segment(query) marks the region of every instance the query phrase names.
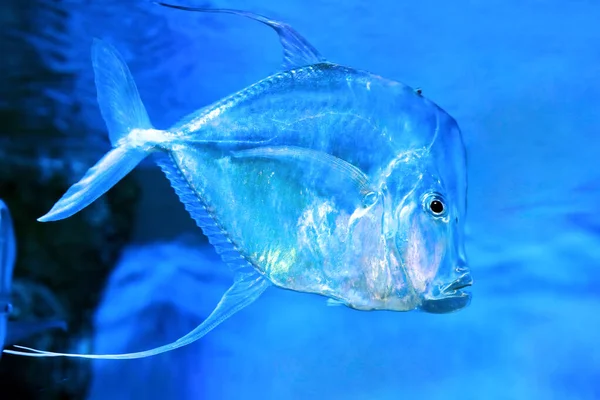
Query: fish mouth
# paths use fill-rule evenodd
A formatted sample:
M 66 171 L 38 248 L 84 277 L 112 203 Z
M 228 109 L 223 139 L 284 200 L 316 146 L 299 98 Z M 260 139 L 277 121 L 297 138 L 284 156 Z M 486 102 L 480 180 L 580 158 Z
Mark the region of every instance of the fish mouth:
M 437 295 L 430 297 L 426 297 L 419 308 L 424 312 L 440 314 L 455 312 L 469 305 L 471 300 L 471 292 L 462 290 L 473 285 L 473 281 L 469 273 L 465 273 L 452 282 L 439 288 Z
M 449 284 L 443 287 L 440 292 L 445 295 L 452 295 L 458 293 L 463 293 L 462 289 L 472 286 L 473 280 L 469 273 L 465 273 L 457 279 Z

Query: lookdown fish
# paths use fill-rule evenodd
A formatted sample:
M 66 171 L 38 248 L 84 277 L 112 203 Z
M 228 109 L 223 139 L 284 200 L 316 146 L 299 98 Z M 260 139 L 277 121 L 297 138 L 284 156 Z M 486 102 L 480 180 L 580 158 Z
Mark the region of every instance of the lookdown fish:
M 466 155 L 459 128 L 451 116 L 416 90 L 395 81 L 326 60 L 310 43 L 289 25 L 247 11 L 193 8 L 160 3 L 169 7 L 192 11 L 237 14 L 260 22 L 276 30 L 285 53 L 282 70 L 232 95 L 188 115 L 167 130 L 156 129 L 150 121 L 127 66 L 114 48 L 96 38 L 91 49 L 98 102 L 114 147 L 39 220 L 44 222 L 63 219 L 77 213 L 111 188 L 148 155 L 153 154 L 183 204 L 225 262 L 235 270 L 234 282 L 207 319 L 189 334 L 172 343 L 150 350 L 124 354 L 78 354 L 54 353 L 24 348 L 31 352 L 5 351 L 24 355 L 122 359 L 146 357 L 184 346 L 198 339 L 239 310 L 253 302 L 270 286 L 326 296 L 329 305 L 344 305 L 359 310 L 421 311 L 444 314 L 467 306 L 471 295 L 462 289 L 472 284 L 463 246 L 463 231 L 466 208 Z
M 37 321 L 7 321 L 12 310 L 11 293 L 12 279 L 16 255 L 16 243 L 12 221 L 9 210 L 4 202 L 0 199 L 0 348 L 4 348 L 4 345 L 13 344 L 30 336 L 48 329 L 57 328 L 66 329 L 66 324 L 62 321 L 55 320 Z

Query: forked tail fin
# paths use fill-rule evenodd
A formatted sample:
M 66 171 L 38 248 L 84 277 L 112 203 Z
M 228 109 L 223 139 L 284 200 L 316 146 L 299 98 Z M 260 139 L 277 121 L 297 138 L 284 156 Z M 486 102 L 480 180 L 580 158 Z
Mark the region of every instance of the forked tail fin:
M 153 129 L 132 76 L 125 62 L 117 51 L 110 45 L 98 39 L 94 39 L 92 50 L 92 57 L 98 101 L 101 113 L 106 123 L 113 148 L 95 165 L 89 169 L 83 178 L 69 189 L 47 214 L 37 220 L 41 222 L 60 220 L 71 216 L 86 207 L 114 186 L 154 150 L 164 138 L 164 132 Z

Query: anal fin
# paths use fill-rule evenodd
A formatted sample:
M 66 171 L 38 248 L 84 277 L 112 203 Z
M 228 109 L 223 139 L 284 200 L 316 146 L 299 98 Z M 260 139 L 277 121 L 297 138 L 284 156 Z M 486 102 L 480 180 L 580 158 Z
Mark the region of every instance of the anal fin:
M 197 194 L 190 187 L 170 157 L 163 154 L 155 154 L 157 164 L 162 168 L 185 207 L 197 224 L 202 230 L 223 260 L 234 272 L 234 283 L 225 293 L 211 314 L 197 327 L 186 335 L 171 343 L 144 351 L 118 354 L 84 354 L 49 352 L 21 346 L 13 346 L 26 351 L 4 350 L 4 353 L 34 357 L 66 357 L 92 359 L 128 359 L 143 358 L 167 352 L 187 345 L 198 340 L 235 313 L 251 304 L 272 284 L 255 270 L 251 264 L 242 256 L 207 211 Z
M 160 167 L 166 175 L 179 198 L 190 215 L 196 222 L 222 259 L 234 272 L 237 268 L 244 267 L 251 267 L 251 265 L 238 251 L 222 229 L 216 223 L 212 217 L 207 211 L 198 194 L 192 189 L 175 164 L 174 160 L 168 155 L 157 153 L 155 156 L 155 161 Z
M 48 352 L 21 346 L 13 346 L 26 351 L 4 350 L 4 353 L 34 357 L 64 357 L 94 359 L 128 359 L 143 358 L 167 352 L 187 345 L 198 340 L 231 316 L 256 300 L 271 284 L 254 269 L 237 270 L 233 285 L 227 290 L 211 314 L 197 327 L 186 335 L 171 343 L 145 351 L 119 354 L 84 354 Z

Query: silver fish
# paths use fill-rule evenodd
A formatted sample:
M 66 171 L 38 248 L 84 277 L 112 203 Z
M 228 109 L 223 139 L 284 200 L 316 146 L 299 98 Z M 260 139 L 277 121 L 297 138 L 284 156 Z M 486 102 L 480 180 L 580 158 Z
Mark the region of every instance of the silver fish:
M 222 257 L 235 270 L 235 281 L 209 317 L 196 329 L 175 342 L 151 350 L 124 354 L 80 354 L 54 353 L 24 348 L 31 352 L 10 352 L 23 355 L 121 359 L 147 357 L 192 343 L 239 310 L 256 300 L 269 285 L 301 292 L 325 295 L 329 305 L 343 305 L 360 310 L 424 311 L 441 314 L 461 309 L 469 303 L 471 295 L 461 289 L 472 284 L 463 247 L 463 231 L 466 208 L 466 156 L 460 130 L 454 119 L 418 91 L 395 81 L 328 61 L 292 27 L 256 14 L 237 10 L 190 8 L 163 4 L 169 7 L 195 11 L 238 14 L 266 24 L 277 32 L 284 51 L 283 70 L 216 103 L 196 111 L 165 131 L 153 128 L 127 66 L 114 48 L 96 39 L 93 45 L 93 61 L 99 105 L 114 147 L 39 220 L 54 221 L 74 215 L 112 187 L 148 155 L 153 153 L 183 204 Z
M 0 199 L 0 348 L 4 348 L 5 345 L 12 344 L 35 334 L 49 329 L 56 328 L 66 329 L 65 322 L 56 320 L 36 321 L 7 321 L 12 309 L 11 296 L 12 279 L 16 255 L 16 243 L 12 221 L 9 210 L 4 202 Z

